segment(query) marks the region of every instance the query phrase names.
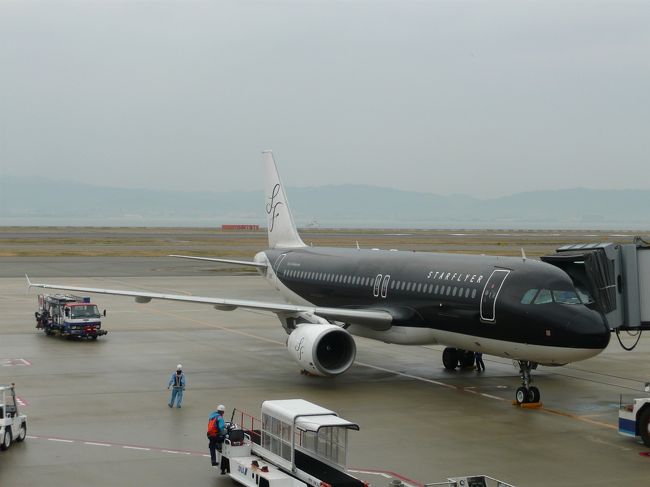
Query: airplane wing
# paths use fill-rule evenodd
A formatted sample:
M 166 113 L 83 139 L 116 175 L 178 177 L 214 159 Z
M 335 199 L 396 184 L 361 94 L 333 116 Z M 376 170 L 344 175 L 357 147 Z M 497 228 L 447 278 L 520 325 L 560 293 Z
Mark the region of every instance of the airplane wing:
M 263 263 L 248 261 L 243 261 L 227 259 L 217 258 L 200 257 L 194 256 L 172 255 L 168 255 L 168 257 L 172 257 L 188 259 L 215 262 L 231 264 L 247 266 L 251 266 L 259 268 L 266 268 L 267 264 Z
M 267 311 L 282 315 L 304 312 L 332 320 L 352 323 L 376 329 L 386 329 L 390 328 L 393 318 L 389 312 L 382 310 L 364 309 L 331 308 L 325 307 L 296 305 L 249 300 L 168 294 L 143 291 L 116 290 L 110 289 L 71 286 L 31 282 L 26 274 L 28 288 L 34 287 L 70 291 L 133 297 L 137 303 L 147 303 L 154 299 L 211 305 L 217 310 L 230 311 L 239 308 L 253 310 Z

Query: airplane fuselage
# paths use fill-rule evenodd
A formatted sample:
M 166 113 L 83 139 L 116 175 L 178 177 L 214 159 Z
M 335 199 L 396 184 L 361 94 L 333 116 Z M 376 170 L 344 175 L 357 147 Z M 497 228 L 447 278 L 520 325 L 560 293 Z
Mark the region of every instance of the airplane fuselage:
M 417 252 L 305 247 L 293 249 L 273 249 L 263 252 L 270 267 L 265 275 L 290 303 L 327 307 L 387 310 L 393 317 L 392 326 L 384 331 L 349 323 L 348 330 L 353 334 L 392 343 L 409 344 L 437 343 L 509 358 L 558 365 L 591 357 L 602 351 L 609 343 L 610 331 L 600 313 L 581 301 L 569 276 L 559 268 L 539 261 L 521 258 Z

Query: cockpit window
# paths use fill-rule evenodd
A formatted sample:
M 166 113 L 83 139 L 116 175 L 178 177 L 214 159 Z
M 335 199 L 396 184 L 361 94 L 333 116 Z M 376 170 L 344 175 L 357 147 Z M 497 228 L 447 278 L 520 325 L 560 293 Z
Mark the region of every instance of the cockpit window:
M 536 289 L 530 289 L 525 292 L 521 300 L 521 304 L 546 304 L 554 302 L 562 304 L 588 304 L 594 302 L 587 292 L 582 289 L 578 288 L 576 290 L 566 289 L 561 290 L 555 289 L 551 290 L 545 289 L 540 290 Z
M 580 299 L 583 304 L 590 304 L 594 302 L 594 301 L 590 294 L 584 289 L 580 287 L 576 287 L 576 290 L 578 295 Z
M 534 298 L 538 291 L 538 289 L 529 289 L 524 295 L 521 300 L 522 305 L 523 304 L 531 304 Z
M 552 295 L 550 291 L 546 289 L 542 289 L 538 294 L 534 300 L 534 304 L 544 304 L 551 303 L 553 300 Z
M 553 290 L 553 298 L 555 302 L 563 304 L 582 304 L 575 291 L 570 290 Z

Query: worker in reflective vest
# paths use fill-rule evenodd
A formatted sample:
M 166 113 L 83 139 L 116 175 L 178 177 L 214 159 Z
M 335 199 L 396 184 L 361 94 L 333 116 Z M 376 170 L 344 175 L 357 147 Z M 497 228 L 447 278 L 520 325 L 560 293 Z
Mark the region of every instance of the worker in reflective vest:
M 176 372 L 173 372 L 170 378 L 168 385 L 168 389 L 172 388 L 171 398 L 168 405 L 171 409 L 176 399 L 176 407 L 181 409 L 181 405 L 183 397 L 183 392 L 185 389 L 186 383 L 184 374 L 182 370 L 182 365 L 178 363 Z
M 219 405 L 216 410 L 209 415 L 207 436 L 209 440 L 209 448 L 212 466 L 217 466 L 218 464 L 216 457 L 216 450 L 221 451 L 223 442 L 225 441 L 226 431 L 225 420 L 222 418 L 225 411 L 225 405 Z

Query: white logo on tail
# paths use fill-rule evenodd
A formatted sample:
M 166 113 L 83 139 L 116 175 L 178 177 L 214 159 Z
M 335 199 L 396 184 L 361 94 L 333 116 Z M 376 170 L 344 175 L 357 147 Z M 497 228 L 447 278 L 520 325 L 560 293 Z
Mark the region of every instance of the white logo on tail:
M 267 203 L 266 207 L 266 211 L 269 216 L 270 214 L 270 221 L 269 232 L 273 231 L 275 223 L 275 219 L 281 214 L 276 211 L 277 206 L 284 204 L 280 201 L 275 202 L 275 198 L 277 197 L 280 192 L 280 184 L 276 184 L 273 188 L 271 196 L 269 197 L 270 203 Z

